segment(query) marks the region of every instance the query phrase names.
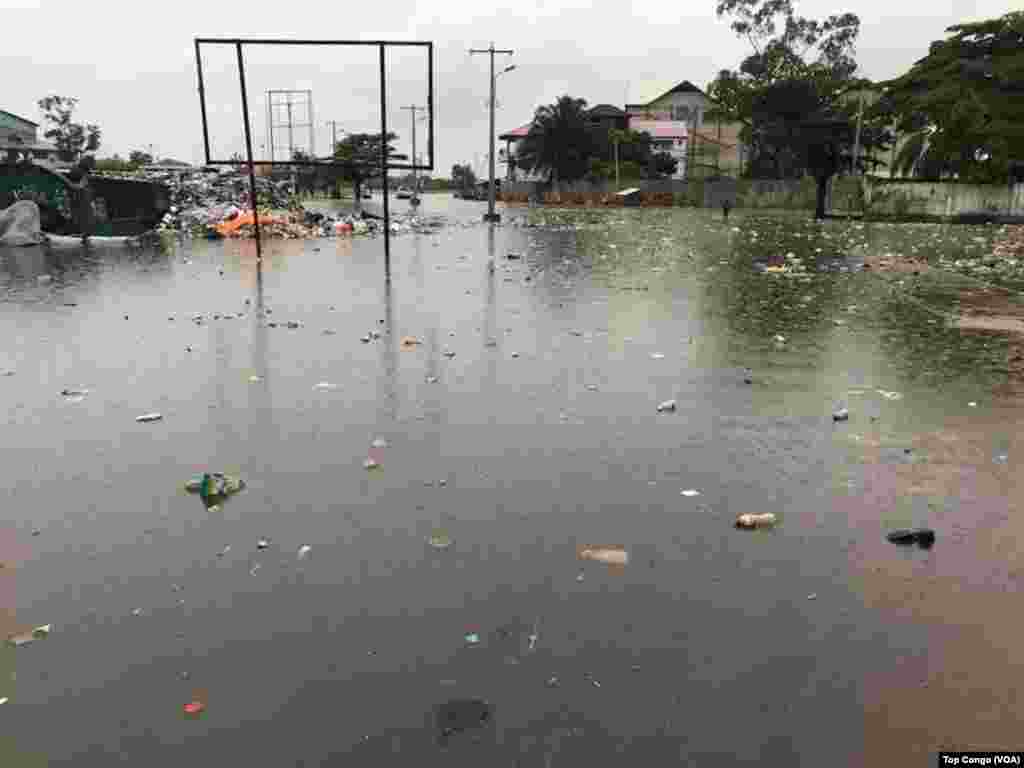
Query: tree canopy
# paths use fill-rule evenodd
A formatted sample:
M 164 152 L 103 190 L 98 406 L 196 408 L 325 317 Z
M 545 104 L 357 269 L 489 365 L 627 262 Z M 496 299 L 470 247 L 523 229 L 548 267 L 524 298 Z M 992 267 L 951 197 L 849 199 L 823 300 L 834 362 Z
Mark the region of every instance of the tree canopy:
M 44 132 L 44 137 L 54 143 L 62 160 L 67 161 L 77 161 L 84 152 L 95 152 L 100 147 L 101 131 L 97 125 L 91 124 L 84 125 L 72 121 L 72 116 L 79 99 L 52 95 L 38 101 L 38 107 L 44 112 L 44 119 L 50 127 Z
M 897 168 L 928 179 L 949 176 L 978 181 L 1004 181 L 1013 162 L 1024 160 L 1024 12 L 1013 12 L 996 19 L 952 26 L 946 30 L 952 36 L 931 44 L 928 55 L 916 62 L 904 75 L 879 85 L 884 95 L 874 112 L 891 120 L 899 131 L 909 136 L 897 161 Z
M 820 21 L 797 16 L 792 0 L 719 0 L 716 14 L 732 16 L 731 29 L 750 43 L 753 52 L 740 63 L 738 70 L 722 70 L 707 90 L 716 105 L 707 115 L 711 118 L 744 122 L 739 138 L 751 147 L 750 173 L 755 176 L 775 178 L 797 178 L 810 173 L 818 183 L 817 217 L 823 217 L 828 180 L 842 169 L 853 167 L 855 151 L 859 168 L 878 163 L 873 153 L 886 148 L 893 138 L 881 121 L 862 120 L 859 136 L 857 130 L 858 103 L 851 95 L 870 86 L 869 82 L 856 77 L 855 45 L 859 30 L 860 19 L 853 13 L 836 14 Z

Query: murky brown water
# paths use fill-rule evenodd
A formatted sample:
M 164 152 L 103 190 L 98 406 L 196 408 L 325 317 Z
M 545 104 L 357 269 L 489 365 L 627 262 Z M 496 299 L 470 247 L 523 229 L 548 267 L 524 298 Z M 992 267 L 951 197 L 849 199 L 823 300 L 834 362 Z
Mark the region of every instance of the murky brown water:
M 1 654 L 0 765 L 404 765 L 424 759 L 450 765 L 707 764 L 933 764 L 938 748 L 1013 748 L 1019 741 L 1015 595 L 1022 564 L 1016 499 L 1021 407 L 1004 390 L 1007 340 L 964 333 L 943 321 L 964 276 L 867 275 L 855 270 L 866 255 L 927 247 L 932 255 L 984 253 L 993 228 L 861 227 L 782 214 L 732 215 L 728 225 L 702 211 L 555 212 L 516 210 L 538 228 L 463 226 L 395 238 L 393 283 L 384 286 L 380 239 L 274 242 L 258 271 L 251 242 L 192 243 L 171 251 L 21 249 L 0 254 L 3 395 L 1 588 L 9 628 L 54 624 L 50 637 Z M 434 730 L 436 705 L 452 699 L 486 699 L 494 719 L 441 745 Z M 249 487 L 213 513 L 180 485 L 204 467 L 240 473 Z M 883 538 L 893 527 L 933 526 L 939 539 L 930 551 L 898 548 Z M 428 199 L 423 213 L 475 222 L 481 206 Z M 744 512 L 775 512 L 782 522 L 771 532 L 736 531 L 731 522 Z M 754 267 L 789 252 L 804 259 L 804 276 L 770 274 Z M 579 560 L 582 546 L 624 547 L 627 565 Z M 183 719 L 181 706 L 198 697 L 208 706 L 200 719 Z M 427 543 L 439 529 L 451 537 L 447 550 Z M 845 404 L 851 421 L 834 424 L 830 413 Z M 134 417 L 154 410 L 163 421 L 137 425 Z M 59 396 L 64 388 L 89 389 L 80 401 Z M 655 412 L 670 397 L 676 413 Z M 363 469 L 371 451 L 382 467 Z

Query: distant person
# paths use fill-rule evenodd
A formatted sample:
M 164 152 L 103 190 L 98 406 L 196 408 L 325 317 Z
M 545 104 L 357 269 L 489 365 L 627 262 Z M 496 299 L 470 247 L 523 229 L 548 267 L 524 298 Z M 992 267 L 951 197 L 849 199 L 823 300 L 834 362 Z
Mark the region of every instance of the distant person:
M 731 206 L 730 200 L 726 199 L 722 203 L 723 217 L 726 221 L 728 219 Z

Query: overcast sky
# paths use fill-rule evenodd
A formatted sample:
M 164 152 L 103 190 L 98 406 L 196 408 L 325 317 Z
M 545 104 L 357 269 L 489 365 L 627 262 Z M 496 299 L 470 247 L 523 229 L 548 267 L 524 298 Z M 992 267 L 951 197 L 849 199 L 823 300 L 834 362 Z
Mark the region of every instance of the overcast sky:
M 688 79 L 703 89 L 721 68 L 734 68 L 749 50 L 714 13 L 714 1 L 686 3 L 658 0 L 594 4 L 580 0 L 525 0 L 511 5 L 450 0 L 289 4 L 256 0 L 242 4 L 180 0 L 170 5 L 58 0 L 2 0 L 0 65 L 6 74 L 0 94 L 0 108 L 39 122 L 36 101 L 49 93 L 80 98 L 76 120 L 99 123 L 104 133 L 100 157 L 152 146 L 158 155 L 199 163 L 204 157 L 194 46 L 194 37 L 231 37 L 434 41 L 435 49 L 435 169 L 447 176 L 453 163 L 468 162 L 484 169 L 487 140 L 488 56 L 468 56 L 468 48 L 514 48 L 514 55 L 496 57 L 496 68 L 514 63 L 517 69 L 498 78 L 496 129 L 499 134 L 530 121 L 535 108 L 566 93 L 596 103 L 624 104 Z M 274 145 L 287 145 L 287 106 L 268 119 L 266 90 L 312 90 L 312 121 L 301 102 L 292 107 L 292 143 L 304 148 L 310 143 L 308 123 L 314 123 L 313 148 L 323 155 L 332 141 L 328 120 L 337 120 L 339 130 L 373 131 L 380 122 L 379 65 L 376 49 L 270 48 L 245 49 L 255 153 L 268 154 L 268 123 L 278 124 Z M 800 14 L 814 18 L 850 10 L 862 19 L 857 58 L 863 74 L 876 80 L 894 76 L 926 54 L 928 44 L 952 24 L 1002 15 L 1020 4 L 1003 0 L 902 0 L 854 0 L 845 4 L 815 0 L 798 4 Z M 234 48 L 202 50 L 211 122 L 211 153 L 225 157 L 245 150 Z M 427 104 L 426 59 L 419 50 L 388 51 L 388 122 L 399 135 L 399 150 L 410 152 L 411 114 L 400 106 Z M 417 152 L 425 152 L 427 126 L 419 123 Z

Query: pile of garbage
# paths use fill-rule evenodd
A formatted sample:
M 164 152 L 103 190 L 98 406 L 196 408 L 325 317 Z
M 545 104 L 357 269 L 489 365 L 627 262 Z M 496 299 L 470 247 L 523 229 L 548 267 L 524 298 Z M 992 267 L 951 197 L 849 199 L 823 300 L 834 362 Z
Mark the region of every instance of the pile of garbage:
M 993 256 L 1011 258 L 1024 257 L 1024 225 L 1014 225 L 1007 227 L 1004 235 L 998 239 L 994 245 L 993 252 Z

